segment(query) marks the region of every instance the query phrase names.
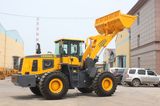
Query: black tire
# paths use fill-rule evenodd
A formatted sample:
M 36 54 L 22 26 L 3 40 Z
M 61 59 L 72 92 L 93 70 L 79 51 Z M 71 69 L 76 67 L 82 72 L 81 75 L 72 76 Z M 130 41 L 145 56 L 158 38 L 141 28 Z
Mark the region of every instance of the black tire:
M 159 84 L 154 84 L 154 87 L 159 87 Z
M 139 87 L 141 83 L 139 79 L 134 79 L 131 84 L 132 84 L 133 87 Z
M 76 88 L 82 93 L 92 93 L 93 90 L 90 88 Z
M 49 100 L 56 99 L 60 99 L 64 97 L 68 91 L 69 87 L 69 82 L 67 76 L 61 72 L 55 71 L 57 72 L 48 73 L 44 74 L 41 79 L 39 85 L 41 93 L 44 97 L 44 98 Z M 60 92 L 56 93 L 54 93 L 50 90 L 49 85 L 50 81 L 54 79 L 57 78 L 61 80 L 63 85 L 62 90 Z
M 95 92 L 97 95 L 102 97 L 106 96 L 110 96 L 115 93 L 117 87 L 117 83 L 115 77 L 113 76 L 114 75 L 109 72 L 104 72 L 102 73 L 98 73 L 95 78 L 93 82 L 93 88 Z M 108 91 L 104 90 L 102 86 L 102 80 L 105 78 L 110 78 L 112 81 L 112 86 L 110 90 Z
M 42 95 L 38 86 L 34 87 L 30 87 L 31 92 L 36 95 L 38 96 L 42 96 Z

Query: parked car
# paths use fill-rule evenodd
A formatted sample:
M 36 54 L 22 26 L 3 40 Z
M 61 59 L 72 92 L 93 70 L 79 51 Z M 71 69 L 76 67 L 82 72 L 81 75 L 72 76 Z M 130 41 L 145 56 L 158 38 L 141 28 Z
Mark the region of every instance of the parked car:
M 151 84 L 155 86 L 155 87 L 159 86 L 160 82 L 160 76 L 155 73 L 155 72 L 151 70 L 147 70 L 143 68 L 129 68 L 128 70 L 124 72 L 123 78 L 122 81 L 126 83 L 130 86 L 138 87 L 138 86 L 146 84 L 152 85 Z
M 123 77 L 123 74 L 126 69 L 127 68 L 110 68 L 109 72 L 111 72 L 116 78 L 118 84 L 122 84 L 121 83 Z

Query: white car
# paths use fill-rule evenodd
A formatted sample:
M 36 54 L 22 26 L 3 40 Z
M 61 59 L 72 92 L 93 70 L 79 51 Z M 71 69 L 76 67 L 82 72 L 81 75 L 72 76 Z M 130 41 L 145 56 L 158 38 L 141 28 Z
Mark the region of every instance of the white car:
M 123 78 L 122 81 L 126 83 L 130 86 L 138 87 L 139 86 L 145 84 L 152 84 L 156 87 L 159 86 L 160 82 L 160 76 L 158 75 L 153 71 L 144 69 L 145 68 L 129 68 L 128 70 L 124 72 Z
M 119 73 L 123 73 L 126 69 L 126 68 L 114 67 L 112 68 L 111 69 L 110 67 L 109 72 L 114 73 L 118 71 Z

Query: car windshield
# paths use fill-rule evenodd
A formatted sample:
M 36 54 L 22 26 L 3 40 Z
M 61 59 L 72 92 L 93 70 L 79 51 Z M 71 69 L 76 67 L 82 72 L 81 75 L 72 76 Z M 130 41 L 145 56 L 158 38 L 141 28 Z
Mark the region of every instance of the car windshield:
M 117 69 L 112 69 L 110 70 L 112 73 L 116 73 L 117 71 Z
M 126 69 L 118 69 L 117 73 L 123 74 L 125 70 Z

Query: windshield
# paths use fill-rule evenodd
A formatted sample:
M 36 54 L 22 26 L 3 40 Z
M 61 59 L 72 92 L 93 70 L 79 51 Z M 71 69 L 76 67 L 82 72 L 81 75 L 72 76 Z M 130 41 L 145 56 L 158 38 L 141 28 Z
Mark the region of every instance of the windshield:
M 120 69 L 119 68 L 118 73 L 123 74 L 125 70 L 126 69 Z
M 76 43 L 72 43 L 71 46 L 71 55 L 78 55 L 78 44 Z
M 55 43 L 55 55 L 60 55 L 59 47 L 59 43 Z
M 82 42 L 80 43 L 79 44 L 79 55 L 82 56 L 83 54 L 83 52 L 85 48 L 85 46 L 83 42 Z

